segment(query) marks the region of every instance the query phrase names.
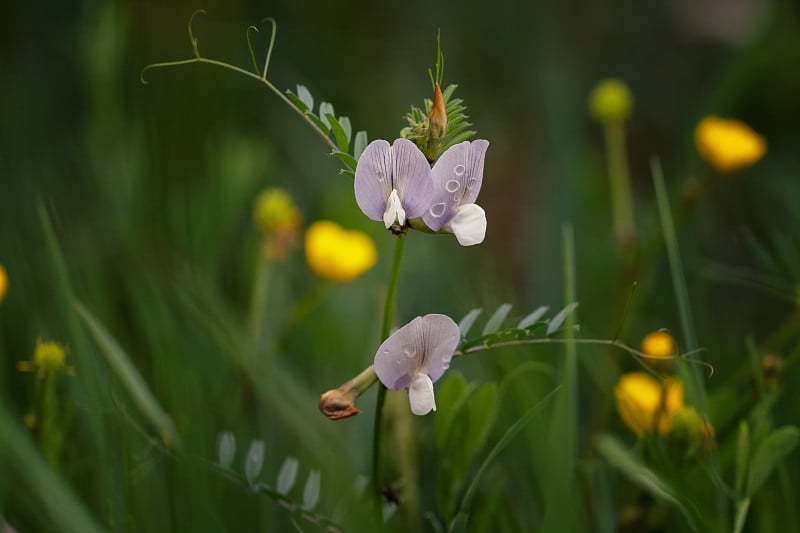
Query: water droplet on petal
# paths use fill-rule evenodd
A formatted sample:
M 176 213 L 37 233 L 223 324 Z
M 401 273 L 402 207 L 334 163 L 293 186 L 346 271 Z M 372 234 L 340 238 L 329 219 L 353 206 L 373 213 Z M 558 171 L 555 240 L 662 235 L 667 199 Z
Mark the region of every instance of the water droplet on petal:
M 409 346 L 405 347 L 404 347 L 403 351 L 407 358 L 414 358 L 416 354 L 416 352 L 413 347 L 407 347 Z
M 384 174 L 382 169 L 378 168 L 376 168 L 375 170 L 374 168 L 374 173 L 375 177 L 378 182 L 383 182 L 385 179 Z
M 463 175 L 465 171 L 465 166 L 462 164 L 458 164 L 453 170 L 456 175 L 459 176 Z
M 445 188 L 448 192 L 452 193 L 458 190 L 460 186 L 459 182 L 455 180 L 450 180 L 446 182 Z
M 441 202 L 435 204 L 431 207 L 429 211 L 432 216 L 437 218 L 442 216 L 444 213 L 446 208 L 446 204 Z
M 477 178 L 470 178 L 467 183 L 467 187 L 468 189 L 472 189 L 476 186 L 478 181 Z

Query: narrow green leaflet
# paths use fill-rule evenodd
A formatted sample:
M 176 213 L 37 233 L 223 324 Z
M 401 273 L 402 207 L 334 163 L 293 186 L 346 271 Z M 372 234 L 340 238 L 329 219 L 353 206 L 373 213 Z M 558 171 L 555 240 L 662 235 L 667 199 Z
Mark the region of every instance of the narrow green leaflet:
M 294 485 L 296 479 L 299 463 L 297 459 L 293 457 L 287 457 L 280 468 L 276 483 L 276 489 L 279 494 L 286 495 L 291 490 Z
M 356 133 L 354 141 L 354 145 L 353 156 L 355 160 L 358 160 L 366 147 L 368 143 L 368 139 L 366 131 L 361 130 Z
M 754 453 L 749 466 L 749 472 L 746 492 L 746 496 L 751 497 L 757 492 L 772 472 L 796 446 L 800 437 L 800 429 L 794 426 L 784 426 L 775 430 L 760 443 Z
M 563 309 L 550 320 L 546 331 L 546 335 L 549 335 L 559 330 L 569 314 L 578 306 L 578 302 L 573 302 L 564 307 Z
M 329 115 L 335 115 L 334 108 L 332 104 L 328 102 L 322 101 L 319 106 L 319 113 L 318 115 L 326 125 L 327 125 L 329 129 L 332 125 L 328 122 L 327 117 Z
M 549 310 L 549 306 L 541 306 L 520 320 L 516 328 L 523 330 L 531 326 L 541 319 L 544 314 Z
M 305 113 L 309 113 L 308 112 L 310 108 L 306 104 L 299 96 L 290 90 L 286 90 L 286 94 L 288 98 L 292 101 L 292 103 Z
M 333 155 L 339 158 L 350 170 L 355 171 L 357 163 L 356 159 L 348 153 L 339 151 L 333 151 Z
M 349 150 L 349 137 L 337 119 L 331 112 L 323 116 L 330 126 L 336 140 L 338 146 L 342 152 L 347 153 Z
M 348 143 L 349 143 L 352 137 L 352 126 L 349 117 L 345 116 L 338 117 L 338 121 L 344 132 Z
M 309 90 L 305 86 L 298 84 L 297 87 L 297 96 L 307 108 L 302 111 L 313 109 L 314 105 L 314 100 Z
M 485 325 L 482 334 L 485 335 L 492 334 L 498 331 L 508 315 L 512 307 L 511 304 L 506 303 L 501 305 L 489 319 Z
M 467 313 L 461 320 L 458 325 L 460 332 L 462 338 L 466 338 L 471 328 L 474 324 L 479 315 L 483 312 L 481 308 L 474 308 Z

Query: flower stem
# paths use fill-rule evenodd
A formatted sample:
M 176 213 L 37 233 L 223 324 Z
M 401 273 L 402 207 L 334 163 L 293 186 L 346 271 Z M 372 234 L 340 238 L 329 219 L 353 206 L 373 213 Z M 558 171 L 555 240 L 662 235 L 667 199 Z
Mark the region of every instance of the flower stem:
M 386 392 L 386 388 L 381 382 L 377 392 L 373 434 L 372 467 L 372 485 L 376 509 L 376 526 L 381 529 L 382 523 L 381 487 L 380 474 L 380 451 L 382 415 Z M 390 336 L 393 316 L 393 311 L 406 237 L 406 232 L 398 234 L 395 246 L 393 262 L 387 289 L 381 333 L 381 339 L 385 340 Z
M 636 240 L 636 229 L 633 210 L 633 205 L 627 157 L 624 126 L 624 122 L 613 122 L 607 124 L 605 128 L 605 136 L 610 180 L 614 235 L 618 245 L 623 249 L 630 247 Z

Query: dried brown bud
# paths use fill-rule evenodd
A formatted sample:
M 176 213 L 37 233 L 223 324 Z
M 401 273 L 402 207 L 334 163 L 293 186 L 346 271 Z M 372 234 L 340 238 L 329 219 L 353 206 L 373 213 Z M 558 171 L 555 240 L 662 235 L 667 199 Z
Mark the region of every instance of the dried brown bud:
M 430 129 L 429 132 L 429 136 L 431 140 L 440 140 L 445 137 L 447 129 L 447 117 L 442 92 L 438 83 L 435 86 L 433 101 L 429 118 Z
M 321 395 L 319 403 L 319 409 L 325 416 L 331 420 L 337 420 L 351 417 L 362 413 L 359 409 L 355 407 L 353 403 L 356 396 L 356 391 L 352 390 L 356 380 L 351 380 L 339 388 L 327 391 Z

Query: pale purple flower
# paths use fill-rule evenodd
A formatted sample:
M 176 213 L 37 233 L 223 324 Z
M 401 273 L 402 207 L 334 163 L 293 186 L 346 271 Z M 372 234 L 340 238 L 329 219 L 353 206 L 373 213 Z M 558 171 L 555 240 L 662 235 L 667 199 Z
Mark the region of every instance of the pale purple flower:
M 461 245 L 468 246 L 481 243 L 484 239 L 486 230 L 486 219 L 485 212 L 481 207 L 474 203 L 479 193 L 482 182 L 485 155 L 489 142 L 485 140 L 463 142 L 452 146 L 443 153 L 436 162 L 432 170 L 434 187 L 433 198 L 428 209 L 423 215 L 423 220 L 428 227 L 435 231 L 443 230 L 454 234 Z
M 357 204 L 364 214 L 374 220 L 383 221 L 387 229 L 392 228 L 398 229 L 404 226 L 407 220 L 419 217 L 428 210 L 431 204 L 433 185 L 430 167 L 424 155 L 413 142 L 400 138 L 391 147 L 386 140 L 376 140 L 369 144 L 359 158 L 355 173 L 354 187 Z
M 381 382 L 390 390 L 408 389 L 411 411 L 417 415 L 424 415 L 436 408 L 432 383 L 439 379 L 449 366 L 451 358 L 460 340 L 459 328 L 453 320 L 447 316 L 439 314 L 430 314 L 415 319 L 395 332 L 379 347 L 374 360 L 374 369 Z

